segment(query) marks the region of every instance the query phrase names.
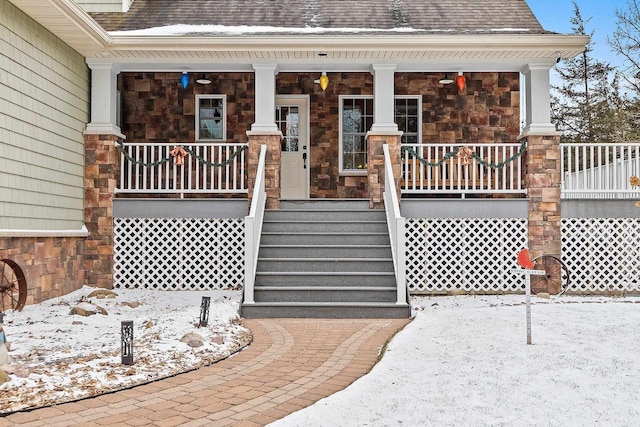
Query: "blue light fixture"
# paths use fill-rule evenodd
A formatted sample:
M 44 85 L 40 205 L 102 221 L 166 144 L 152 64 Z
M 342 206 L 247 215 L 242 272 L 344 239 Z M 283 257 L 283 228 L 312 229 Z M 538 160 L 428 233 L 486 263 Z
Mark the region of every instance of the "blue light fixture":
M 189 77 L 188 73 L 185 71 L 184 70 L 182 74 L 180 80 L 183 88 L 186 89 L 189 83 L 190 78 Z

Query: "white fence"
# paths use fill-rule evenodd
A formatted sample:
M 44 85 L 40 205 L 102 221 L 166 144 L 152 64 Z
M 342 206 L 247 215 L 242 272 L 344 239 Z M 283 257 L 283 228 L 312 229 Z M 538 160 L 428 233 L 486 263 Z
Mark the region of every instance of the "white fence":
M 246 180 L 246 144 L 210 143 L 191 143 L 182 145 L 165 143 L 125 143 L 120 145 L 121 153 L 121 167 L 120 186 L 116 189 L 116 193 L 142 194 L 178 194 L 182 197 L 187 194 L 207 193 L 211 194 L 222 193 L 247 193 Z
M 244 279 L 244 219 L 172 218 L 114 218 L 114 288 L 147 288 L 163 290 L 178 290 L 241 289 Z
M 505 193 L 527 194 L 523 186 L 523 173 L 521 157 L 523 146 L 519 143 L 496 143 L 494 144 L 468 144 L 463 147 L 451 144 L 402 144 L 401 185 L 403 194 L 472 194 Z
M 640 187 L 633 188 L 630 184 L 629 179 L 632 175 L 640 176 L 640 143 L 628 143 L 626 144 L 561 144 L 561 168 L 562 172 L 561 187 L 563 198 L 635 198 L 640 197 Z

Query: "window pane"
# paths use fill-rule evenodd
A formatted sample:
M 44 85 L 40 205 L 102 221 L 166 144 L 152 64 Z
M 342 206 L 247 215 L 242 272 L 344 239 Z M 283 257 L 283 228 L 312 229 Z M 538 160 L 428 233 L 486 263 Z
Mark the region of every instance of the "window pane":
M 199 139 L 224 139 L 224 119 L 225 115 L 223 99 L 219 98 L 200 98 L 199 103 L 199 121 L 198 125 L 199 129 Z
M 299 112 L 297 106 L 276 106 L 276 123 L 283 135 L 283 138 L 281 144 L 281 150 L 284 152 L 297 152 L 299 149 L 299 131 L 300 123 Z

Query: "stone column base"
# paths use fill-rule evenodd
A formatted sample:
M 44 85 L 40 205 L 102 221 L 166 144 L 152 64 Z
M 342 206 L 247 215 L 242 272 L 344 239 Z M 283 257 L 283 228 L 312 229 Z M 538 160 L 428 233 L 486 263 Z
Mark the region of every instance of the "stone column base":
M 387 144 L 389 149 L 398 198 L 399 203 L 401 194 L 399 184 L 401 174 L 400 169 L 401 156 L 400 152 L 402 132 L 393 132 L 375 133 L 369 132 L 367 135 L 367 147 L 368 151 L 367 156 L 368 183 L 369 195 L 369 204 L 371 209 L 379 209 L 384 208 L 383 194 L 385 190 L 385 162 L 383 150 L 383 145 Z
M 265 190 L 267 194 L 266 208 L 271 209 L 278 209 L 280 205 L 281 189 L 281 145 L 282 133 L 278 131 L 276 132 L 269 132 L 247 131 L 249 149 L 248 160 L 248 178 L 247 183 L 249 192 L 248 196 L 250 208 L 253 195 L 253 191 L 257 174 L 257 169 L 261 145 L 267 145 L 267 150 L 265 164 Z

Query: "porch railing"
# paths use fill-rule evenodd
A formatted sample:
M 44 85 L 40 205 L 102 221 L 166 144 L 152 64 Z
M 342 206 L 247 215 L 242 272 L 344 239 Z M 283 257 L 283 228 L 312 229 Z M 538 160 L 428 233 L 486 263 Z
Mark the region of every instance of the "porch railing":
M 385 188 L 383 196 L 393 258 L 395 273 L 397 292 L 397 304 L 407 304 L 406 266 L 405 246 L 405 218 L 401 216 L 393 171 L 389 153 L 388 145 L 384 143 L 383 150 L 385 161 Z
M 187 144 L 153 143 L 124 143 L 119 146 L 121 151 L 121 171 L 119 188 L 116 189 L 116 193 L 141 194 L 178 194 L 183 198 L 186 194 L 247 193 L 246 180 L 246 144 L 220 143 L 191 143 Z
M 252 200 L 249 215 L 245 217 L 245 271 L 244 304 L 255 304 L 254 293 L 255 275 L 259 249 L 266 201 L 265 178 L 266 145 L 261 145 Z
M 635 198 L 640 197 L 640 187 L 632 187 L 629 180 L 631 176 L 640 176 L 640 143 L 624 143 L 622 144 L 561 144 L 561 167 L 562 173 L 561 182 L 562 198 L 569 198 L 612 199 L 621 198 Z
M 460 194 L 463 198 L 465 194 L 493 194 L 497 193 L 526 194 L 526 190 L 523 185 L 523 168 L 521 156 L 527 146 L 520 143 L 496 143 L 492 144 L 465 144 L 464 146 L 451 144 L 402 144 L 401 189 L 403 194 Z

